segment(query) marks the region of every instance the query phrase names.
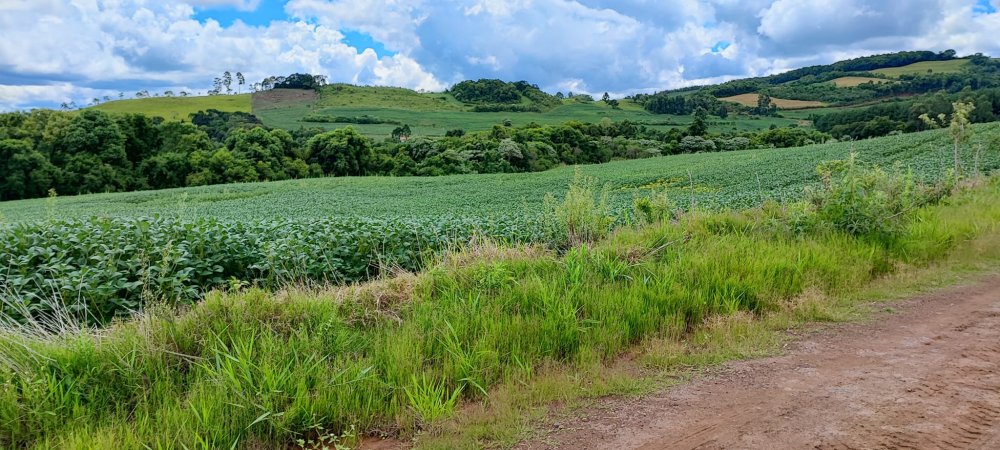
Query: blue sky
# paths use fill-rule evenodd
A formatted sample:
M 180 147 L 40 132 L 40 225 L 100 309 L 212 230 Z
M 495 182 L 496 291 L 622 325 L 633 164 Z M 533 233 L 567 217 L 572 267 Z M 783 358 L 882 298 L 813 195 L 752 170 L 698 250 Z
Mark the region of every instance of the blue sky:
M 0 110 L 58 106 L 62 102 L 89 103 L 93 98 L 131 96 L 138 90 L 204 93 L 223 71 L 242 72 L 251 83 L 268 76 L 302 72 L 319 73 L 336 82 L 399 86 L 432 91 L 444 89 L 458 81 L 483 77 L 530 81 L 549 91 L 609 92 L 617 96 L 771 73 L 863 55 L 901 50 L 957 50 L 960 54 L 983 53 L 1000 57 L 1000 43 L 993 34 L 1000 29 L 999 0 L 314 0 L 0 0 L 0 25 L 6 39 L 0 40 Z

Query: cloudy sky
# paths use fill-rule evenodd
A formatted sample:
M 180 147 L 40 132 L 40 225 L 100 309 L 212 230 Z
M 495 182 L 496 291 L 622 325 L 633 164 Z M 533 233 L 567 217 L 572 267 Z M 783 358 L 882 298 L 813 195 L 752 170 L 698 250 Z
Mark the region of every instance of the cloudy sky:
M 549 91 L 610 92 L 621 95 L 770 73 L 862 55 L 900 50 L 957 50 L 960 54 L 983 53 L 1000 57 L 1000 0 L 281 0 L 0 0 L 0 110 L 56 106 L 68 100 L 83 104 L 96 97 L 132 97 L 137 90 L 203 92 L 211 88 L 211 80 L 225 71 L 241 71 L 250 83 L 271 75 L 304 72 L 326 74 L 330 81 L 441 90 L 458 81 L 483 77 L 530 81 Z

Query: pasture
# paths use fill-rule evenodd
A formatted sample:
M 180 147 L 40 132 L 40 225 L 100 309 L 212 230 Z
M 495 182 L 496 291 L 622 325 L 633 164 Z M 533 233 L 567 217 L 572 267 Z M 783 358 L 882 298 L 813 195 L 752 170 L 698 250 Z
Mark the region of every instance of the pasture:
M 189 121 L 189 116 L 194 113 L 210 109 L 226 112 L 251 112 L 251 94 L 242 94 L 238 95 L 196 96 L 188 97 L 160 97 L 112 101 L 92 107 L 95 109 L 110 113 L 130 113 L 143 114 L 154 117 L 161 117 L 168 120 Z
M 912 74 L 941 73 L 957 73 L 962 71 L 969 62 L 969 59 L 957 59 L 945 61 L 929 61 L 919 62 L 900 67 L 879 69 L 871 72 L 895 78 L 903 75 Z

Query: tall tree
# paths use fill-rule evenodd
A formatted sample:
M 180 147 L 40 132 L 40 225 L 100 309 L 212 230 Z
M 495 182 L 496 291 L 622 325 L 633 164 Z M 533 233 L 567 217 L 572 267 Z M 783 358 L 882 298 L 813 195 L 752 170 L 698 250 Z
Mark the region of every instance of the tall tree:
M 352 126 L 315 136 L 308 141 L 309 158 L 308 162 L 318 164 L 326 175 L 343 176 L 362 175 L 366 174 L 373 152 L 371 141 L 359 133 Z
M 692 136 L 704 136 L 707 132 L 708 128 L 707 121 L 707 111 L 703 108 L 698 107 L 695 111 L 693 121 L 688 128 L 688 134 Z
M 227 94 L 231 93 L 231 87 L 233 79 L 232 80 L 232 75 L 229 71 L 225 71 L 222 77 L 222 84 L 226 89 Z
M 238 83 L 239 88 L 238 89 L 238 94 L 242 92 L 242 88 L 245 84 L 245 80 L 244 76 L 241 72 L 237 72 L 236 75 L 236 79 Z

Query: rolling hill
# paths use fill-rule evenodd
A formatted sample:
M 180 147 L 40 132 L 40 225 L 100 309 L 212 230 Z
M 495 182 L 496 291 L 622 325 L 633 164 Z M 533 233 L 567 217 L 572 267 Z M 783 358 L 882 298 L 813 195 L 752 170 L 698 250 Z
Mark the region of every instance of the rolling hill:
M 243 94 L 239 95 L 200 96 L 180 97 L 159 97 L 110 101 L 91 108 L 110 113 L 136 113 L 178 121 L 189 121 L 189 116 L 194 113 L 211 109 L 227 112 L 251 112 L 251 94 Z

